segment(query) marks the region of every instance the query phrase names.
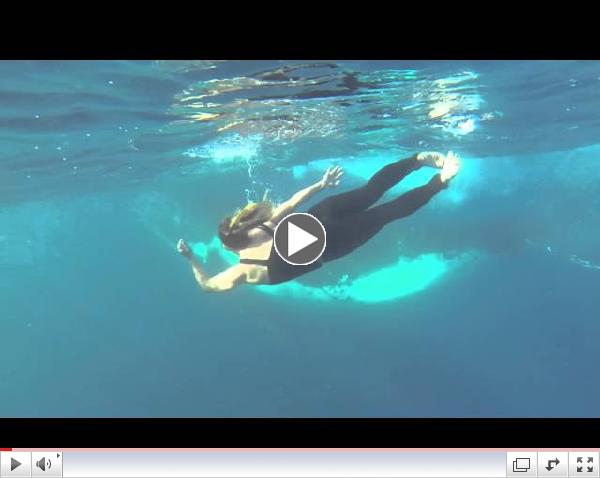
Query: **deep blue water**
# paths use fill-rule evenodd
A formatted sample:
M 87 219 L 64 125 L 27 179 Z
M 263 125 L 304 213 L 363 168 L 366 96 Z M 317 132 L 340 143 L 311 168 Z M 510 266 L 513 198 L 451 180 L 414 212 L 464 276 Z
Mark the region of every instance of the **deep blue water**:
M 600 383 L 597 379 L 600 295 L 600 62 L 426 62 L 122 61 L 102 62 L 2 61 L 0 71 L 0 416 L 320 416 L 472 417 L 477 416 L 600 416 Z M 282 289 L 242 288 L 223 295 L 200 292 L 185 261 L 175 251 L 176 240 L 186 237 L 199 253 L 208 248 L 207 269 L 214 274 L 227 265 L 212 241 L 220 217 L 269 189 L 280 200 L 318 179 L 329 163 L 347 168 L 341 191 L 358 186 L 385 163 L 420 150 L 457 151 L 464 167 L 452 184 L 421 211 L 389 227 L 357 252 Z M 405 181 L 404 189 L 423 183 L 433 170 Z

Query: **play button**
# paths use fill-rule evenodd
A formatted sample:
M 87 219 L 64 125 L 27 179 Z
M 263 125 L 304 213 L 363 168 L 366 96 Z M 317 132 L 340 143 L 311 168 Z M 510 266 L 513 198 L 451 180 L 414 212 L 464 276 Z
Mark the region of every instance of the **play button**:
M 32 460 L 32 452 L 3 452 L 0 453 L 0 477 L 29 478 L 32 476 L 31 468 Z
M 274 242 L 275 249 L 279 256 L 285 261 L 293 265 L 307 265 L 316 261 L 324 252 L 326 245 L 326 235 L 325 228 L 319 220 L 310 214 L 304 213 L 293 213 L 281 220 L 275 229 Z
M 318 237 L 302 229 L 294 224 L 294 223 L 290 221 L 287 223 L 288 231 L 288 247 L 287 252 L 289 257 L 293 255 L 317 241 L 318 241 Z

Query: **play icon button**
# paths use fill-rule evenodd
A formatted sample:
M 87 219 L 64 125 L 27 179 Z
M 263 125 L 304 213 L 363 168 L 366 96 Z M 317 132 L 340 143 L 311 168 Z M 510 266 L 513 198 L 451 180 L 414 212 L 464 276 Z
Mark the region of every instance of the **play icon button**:
M 275 249 L 279 256 L 285 261 L 293 265 L 307 265 L 316 261 L 324 252 L 326 245 L 326 234 L 325 229 L 321 222 L 315 217 L 310 214 L 304 213 L 293 213 L 281 220 L 275 229 L 274 242 Z
M 31 468 L 32 456 L 32 452 L 3 452 L 0 453 L 0 477 L 29 478 L 32 476 Z
M 302 229 L 294 224 L 292 221 L 287 222 L 288 232 L 288 241 L 287 239 L 288 246 L 287 250 L 288 256 L 291 256 L 302 250 L 317 241 L 318 241 L 318 237 Z

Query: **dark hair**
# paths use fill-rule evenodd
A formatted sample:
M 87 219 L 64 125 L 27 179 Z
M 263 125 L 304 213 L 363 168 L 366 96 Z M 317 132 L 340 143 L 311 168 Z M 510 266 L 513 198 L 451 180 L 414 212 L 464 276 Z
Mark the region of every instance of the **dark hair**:
M 250 203 L 246 206 L 230 216 L 226 216 L 219 224 L 218 232 L 221 240 L 224 245 L 234 250 L 238 251 L 247 248 L 251 242 L 248 232 L 253 228 L 262 223 L 270 219 L 273 209 L 273 204 L 269 201 L 263 201 L 259 203 Z

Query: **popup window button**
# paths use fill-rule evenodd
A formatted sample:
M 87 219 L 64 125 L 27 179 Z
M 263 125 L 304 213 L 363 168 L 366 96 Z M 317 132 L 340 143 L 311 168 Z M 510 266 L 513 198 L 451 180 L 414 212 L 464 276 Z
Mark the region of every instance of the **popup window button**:
M 507 465 L 506 476 L 509 477 L 516 477 L 520 476 L 527 477 L 537 477 L 537 453 L 533 452 L 507 452 L 507 460 L 506 467 Z

